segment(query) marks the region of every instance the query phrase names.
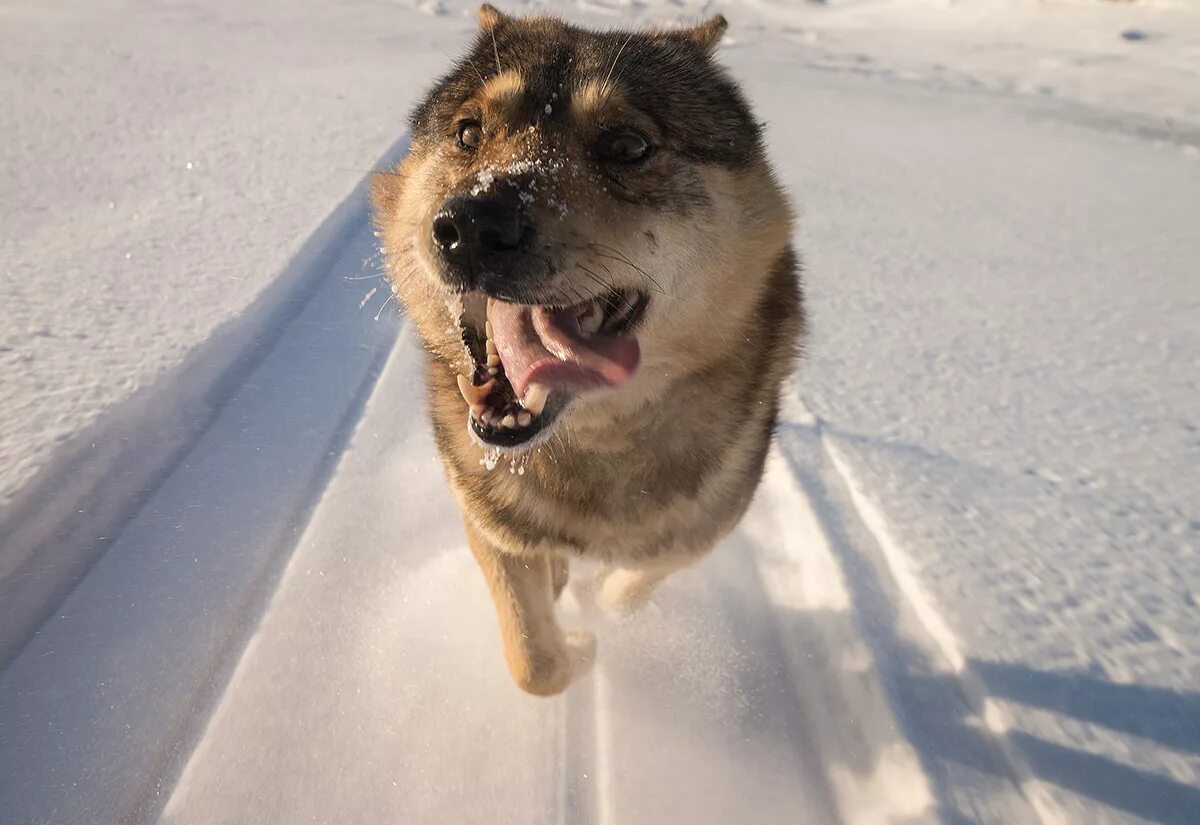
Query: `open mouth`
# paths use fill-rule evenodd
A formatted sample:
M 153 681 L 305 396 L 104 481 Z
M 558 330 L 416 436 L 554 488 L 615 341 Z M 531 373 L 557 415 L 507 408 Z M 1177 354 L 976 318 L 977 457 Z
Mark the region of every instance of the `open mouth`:
M 568 306 L 515 304 L 477 294 L 464 296 L 462 323 L 463 340 L 474 362 L 474 375 L 457 377 L 459 389 L 470 410 L 469 428 L 482 444 L 505 448 L 526 447 L 549 428 L 576 394 L 589 390 L 621 386 L 636 372 L 641 350 L 634 330 L 647 308 L 648 296 L 635 290 L 614 290 L 594 299 Z

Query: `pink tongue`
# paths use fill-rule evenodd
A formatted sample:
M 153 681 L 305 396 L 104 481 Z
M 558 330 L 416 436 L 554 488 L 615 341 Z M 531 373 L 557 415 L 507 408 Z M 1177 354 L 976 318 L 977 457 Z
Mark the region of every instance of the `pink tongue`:
M 492 338 L 499 352 L 505 374 L 519 399 L 523 397 L 529 384 L 536 382 L 553 389 L 582 389 L 620 385 L 630 378 L 636 369 L 640 358 L 640 348 L 635 336 L 629 334 L 619 337 L 601 334 L 588 338 L 582 337 L 577 318 L 578 308 L 557 309 L 490 301 L 488 315 L 492 328 Z

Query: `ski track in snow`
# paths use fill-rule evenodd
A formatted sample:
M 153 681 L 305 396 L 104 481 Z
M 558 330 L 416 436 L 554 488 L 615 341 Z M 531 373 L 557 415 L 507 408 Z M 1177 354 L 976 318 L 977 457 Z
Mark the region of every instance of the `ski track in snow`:
M 1196 412 L 1198 166 L 1197 17 L 1181 5 L 1040 4 L 989 30 L 997 3 L 928 7 L 905 39 L 892 36 L 920 3 L 845 3 L 824 9 L 759 0 L 726 12 L 734 23 L 722 53 L 768 120 L 770 149 L 798 203 L 814 330 L 810 358 L 788 389 L 776 447 L 750 514 L 708 560 L 670 580 L 643 614 L 615 624 L 588 606 L 586 568 L 576 569 L 560 610 L 565 622 L 595 629 L 601 642 L 595 671 L 557 700 L 535 701 L 515 690 L 504 669 L 487 592 L 472 563 L 424 421 L 419 354 L 390 312 L 358 301 L 374 283 L 321 282 L 299 293 L 271 331 L 273 347 L 211 384 L 210 411 L 183 426 L 183 456 L 126 502 L 111 542 L 78 559 L 83 576 L 41 571 L 66 596 L 0 675 L 0 822 L 503 822 L 603 825 L 662 823 L 1193 825 L 1200 810 L 1200 654 Z M 374 70 L 396 50 L 414 49 L 383 116 L 363 106 L 385 92 L 357 87 L 341 134 L 368 120 L 375 131 L 335 139 L 347 158 L 381 150 L 414 90 L 472 28 L 465 4 L 421 3 L 422 33 L 385 34 L 402 3 L 368 4 L 355 21 L 327 9 L 272 45 L 280 68 L 271 95 L 306 73 L 327 26 L 373 34 L 358 59 Z M 249 281 L 174 329 L 146 308 L 169 345 L 139 363 L 104 343 L 94 365 L 122 376 L 40 434 L 58 437 L 118 404 L 268 285 L 284 258 L 248 239 L 236 270 Z M 267 87 L 244 94 L 241 59 L 203 105 L 96 164 L 104 186 L 177 146 L 179 134 L 195 133 L 212 159 L 282 128 L 280 117 L 214 143 L 199 121 L 207 104 L 257 109 Z M 67 364 L 72 348 L 46 349 L 30 251 L 49 237 L 37 210 L 6 210 L 21 232 L 4 241 L 23 283 L 0 357 Z M 267 237 L 298 236 L 360 170 L 327 169 L 301 192 L 274 168 L 255 179 L 259 196 L 294 204 L 263 223 Z M 374 246 L 362 209 L 308 251 L 339 274 L 358 273 Z M 45 459 L 47 444 L 18 437 L 41 403 L 15 393 L 1 501 Z M 586 1 L 564 7 L 594 23 L 699 15 L 707 5 Z M 198 207 L 177 208 L 168 194 L 127 190 L 148 217 L 144 248 L 159 250 Z M 242 34 L 294 15 L 292 5 L 216 12 L 196 25 Z M 55 260 L 69 268 L 129 246 L 128 227 L 111 237 L 86 237 Z M 209 266 L 226 273 L 242 252 L 230 243 L 210 259 L 161 273 L 178 290 Z M 237 164 L 180 192 L 235 202 Z M 92 293 L 72 295 L 66 332 L 98 307 Z M 221 207 L 216 227 L 232 232 L 258 207 Z M 318 140 L 293 150 L 298 163 L 320 164 L 327 148 Z M 62 9 L 19 7 L 10 19 L 54 21 Z M 181 82 L 170 55 L 156 52 L 160 78 Z M 7 176 L 32 192 L 44 185 L 10 163 Z M 147 280 L 171 255 L 128 264 Z M 330 92 L 360 75 L 322 69 Z M 176 21 L 166 11 L 138 23 L 155 31 Z M 157 421 L 154 404 L 119 425 Z M 1002 59 L 1020 43 L 1040 60 Z M 120 37 L 103 61 L 122 60 Z M 1146 38 L 1104 39 L 1128 29 Z
M 484 789 L 471 793 L 487 803 L 456 814 L 456 822 L 492 821 L 498 810 L 520 822 L 623 823 L 763 821 L 832 823 L 843 805 L 902 815 L 877 821 L 918 821 L 930 800 L 916 759 L 900 739 L 849 616 L 851 611 L 821 529 L 778 453 L 748 523 L 711 560 L 679 578 L 643 616 L 613 626 L 587 606 L 587 567 L 576 569 L 563 606 L 564 621 L 598 628 L 602 650 L 595 672 L 554 701 L 533 702 L 510 684 L 500 656 L 490 604 L 460 535 L 452 500 L 442 484 L 430 435 L 420 427 L 398 441 L 388 435 L 397 414 L 421 414 L 410 393 L 422 380 L 414 345 L 404 340 L 393 355 L 352 441 L 164 812 L 163 822 L 232 822 L 242 815 L 280 820 L 369 821 L 386 811 L 407 821 L 423 821 L 478 771 Z M 811 703 L 846 694 L 843 679 L 853 688 L 852 721 L 817 722 L 829 709 Z M 360 730 L 383 719 L 392 736 L 373 737 L 364 750 Z M 775 524 L 804 524 L 783 546 L 774 546 Z M 827 629 L 791 618 L 830 610 Z M 320 738 L 319 761 L 305 756 L 307 731 Z M 393 503 L 420 500 L 420 508 Z

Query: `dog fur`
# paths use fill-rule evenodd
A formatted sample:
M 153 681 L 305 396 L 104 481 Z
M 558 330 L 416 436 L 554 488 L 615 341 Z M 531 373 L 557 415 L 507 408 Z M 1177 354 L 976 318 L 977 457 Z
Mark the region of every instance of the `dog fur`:
M 760 479 L 776 417 L 780 384 L 791 371 L 804 329 L 798 262 L 791 245 L 792 214 L 765 156 L 760 127 L 737 87 L 711 56 L 727 24 L 720 16 L 692 28 L 635 32 L 593 32 L 547 17 L 513 18 L 485 4 L 479 12 L 480 32 L 470 52 L 432 89 L 411 116 L 412 149 L 399 167 L 373 177 L 375 218 L 385 251 L 387 274 L 426 348 L 429 402 L 436 440 L 464 519 L 469 543 L 494 596 L 506 660 L 516 684 L 533 695 L 557 694 L 592 664 L 595 642 L 587 631 L 560 629 L 553 601 L 566 582 L 570 558 L 589 558 L 605 565 L 596 596 L 609 609 L 632 609 L 646 600 L 657 581 L 703 557 L 740 520 Z M 446 200 L 500 179 L 528 188 L 527 219 L 536 223 L 545 246 L 508 281 L 483 286 L 483 292 L 522 303 L 559 305 L 569 296 L 594 296 L 599 283 L 644 291 L 650 300 L 636 331 L 642 354 L 638 372 L 621 387 L 582 393 L 572 399 L 541 442 L 501 457 L 522 472 L 481 464 L 482 449 L 464 424 L 469 409 L 455 382 L 478 367 L 454 316 L 464 288 L 448 280 L 430 238 L 432 217 Z M 590 149 L 616 123 L 647 135 L 654 152 L 635 167 L 614 168 L 598 161 Z M 479 121 L 486 136 L 476 152 L 464 152 L 455 135 L 465 116 Z

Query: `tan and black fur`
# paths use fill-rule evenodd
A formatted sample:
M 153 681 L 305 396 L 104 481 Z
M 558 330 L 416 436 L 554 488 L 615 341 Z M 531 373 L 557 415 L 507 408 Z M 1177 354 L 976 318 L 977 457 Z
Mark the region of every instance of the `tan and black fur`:
M 596 593 L 605 606 L 626 610 L 643 602 L 659 579 L 703 557 L 739 521 L 757 485 L 774 426 L 780 385 L 789 372 L 804 329 L 797 261 L 791 247 L 792 214 L 765 158 L 760 130 L 739 90 L 711 57 L 726 23 L 719 17 L 692 29 L 595 33 L 549 18 L 512 18 L 484 5 L 475 47 L 433 88 L 411 117 L 412 151 L 398 168 L 375 176 L 373 194 L 390 278 L 428 352 L 429 397 L 436 439 L 464 517 L 469 542 L 495 598 L 507 663 L 518 685 L 533 694 L 557 694 L 589 666 L 595 651 L 590 633 L 560 630 L 553 605 L 572 557 L 598 560 L 608 570 Z M 431 217 L 445 200 L 500 178 L 538 193 L 525 207 L 540 229 L 537 253 L 482 290 L 505 300 L 550 305 L 594 295 L 607 283 L 645 291 L 650 301 L 637 330 L 643 362 L 627 385 L 580 395 L 570 402 L 544 440 L 521 455 L 523 475 L 480 465 L 481 451 L 463 424 L 468 410 L 455 381 L 474 367 L 451 308 L 462 287 L 446 281 L 429 238 Z M 617 167 L 598 159 L 592 148 L 615 128 L 627 127 L 647 135 L 654 151 L 638 165 Z M 455 138 L 457 125 L 467 116 L 483 123 L 485 142 L 468 154 Z

